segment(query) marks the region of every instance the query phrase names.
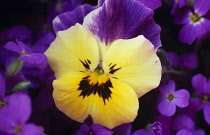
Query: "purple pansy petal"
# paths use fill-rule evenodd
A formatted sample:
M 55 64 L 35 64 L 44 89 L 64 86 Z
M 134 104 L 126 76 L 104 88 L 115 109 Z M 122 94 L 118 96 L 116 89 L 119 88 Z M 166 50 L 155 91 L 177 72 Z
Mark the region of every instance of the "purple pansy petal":
M 206 76 L 205 78 L 202 74 L 198 74 L 194 76 L 193 75 L 192 81 L 192 85 L 197 94 L 201 95 L 205 94 L 204 91 L 205 88 L 206 90 L 207 81 Z
M 82 125 L 81 125 L 80 129 L 76 131 L 73 135 L 89 135 L 90 131 L 90 129 L 88 125 L 84 124 Z
M 32 53 L 26 56 L 20 56 L 20 59 L 25 62 L 34 66 L 42 70 L 46 67 L 47 62 L 47 58 L 46 55 L 45 55 L 41 53 Z
M 3 98 L 5 94 L 5 82 L 3 77 L 0 73 L 0 98 Z
M 206 135 L 204 131 L 205 130 L 199 129 L 191 132 L 193 133 L 191 134 L 196 135 Z
M 174 114 L 176 111 L 176 106 L 173 102 L 169 102 L 168 99 L 163 99 L 158 105 L 158 109 L 161 114 L 166 116 L 170 116 L 174 115 Z
M 196 38 L 197 34 L 195 29 L 193 25 L 191 24 L 187 24 L 183 26 L 179 32 L 178 35 L 179 40 L 183 43 L 190 44 L 194 43 L 193 42 Z
M 188 106 L 189 100 L 190 95 L 188 91 L 184 89 L 180 89 L 182 90 L 175 91 L 174 94 L 174 101 L 173 99 L 174 105 L 175 103 L 178 107 L 182 108 Z
M 204 114 L 204 118 L 206 122 L 210 125 L 210 114 L 209 116 L 210 112 L 210 102 L 207 102 L 209 103 L 205 105 L 204 108 L 203 112 Z
M 114 133 L 112 131 L 98 124 L 93 124 L 90 128 L 92 134 L 97 135 L 111 135 Z
M 153 10 L 158 8 L 162 6 L 161 0 L 138 0 L 138 1 L 147 7 Z
M 201 17 L 202 16 L 204 15 L 209 11 L 210 7 L 210 1 L 208 0 L 195 0 L 194 5 L 194 11 L 199 13 Z
M 17 26 L 6 30 L 0 34 L 0 40 L 2 41 L 6 41 L 18 39 L 22 41 L 28 41 L 32 38 L 32 34 L 30 30 L 24 26 Z
M 98 7 L 102 6 L 105 0 L 98 0 Z
M 192 119 L 188 116 L 184 114 L 180 114 L 182 115 L 179 115 L 174 119 L 173 124 L 174 125 L 172 125 L 174 130 L 177 131 L 181 130 L 182 129 L 186 129 L 190 130 L 194 128 L 194 123 Z
M 181 62 L 180 63 L 184 64 L 182 65 L 190 69 L 194 69 L 198 66 L 198 62 L 197 55 L 194 53 L 187 53 L 189 54 L 185 54 L 181 56 Z
M 115 135 L 130 135 L 132 127 L 132 124 L 130 123 L 126 123 L 124 124 L 123 124 L 114 128 L 113 130 Z
M 84 17 L 89 13 L 96 8 L 96 7 L 86 4 L 83 5 L 78 7 L 75 10 L 68 12 L 63 13 L 57 16 L 53 21 L 53 27 L 56 33 L 59 31 L 65 30 L 69 28 L 77 23 L 78 23 L 82 24 L 83 22 Z
M 154 135 L 156 134 L 152 131 L 150 131 L 143 129 L 139 129 L 141 130 L 138 130 L 131 134 L 134 135 Z
M 192 135 L 192 134 L 189 130 L 185 129 L 181 129 L 183 130 L 178 131 L 176 135 Z
M 85 17 L 83 25 L 87 27 L 96 37 L 98 37 L 101 42 L 105 42 L 107 44 L 111 43 L 116 40 L 119 39 L 128 39 L 136 37 L 139 35 L 143 35 L 152 42 L 156 49 L 161 46 L 160 37 L 160 28 L 154 21 L 153 16 L 154 12 L 150 9 L 145 7 L 145 6 L 138 2 L 133 0 L 106 0 L 103 5 L 103 6 L 95 10 L 89 14 Z
M 160 89 L 159 90 L 162 95 L 164 95 L 165 98 L 169 93 L 174 93 L 175 91 L 175 82 L 171 80 L 172 81 L 167 82 L 169 83 L 165 85 L 161 85 Z
M 8 104 L 7 107 L 8 107 L 7 109 L 9 117 L 11 117 L 11 121 L 12 119 L 14 123 L 19 124 L 23 124 L 29 119 L 31 112 L 31 103 L 30 99 L 28 95 L 22 92 L 17 92 L 19 93 L 15 93 L 5 98 Z
M 43 135 L 44 134 L 41 128 L 41 127 L 38 126 L 34 124 L 30 123 L 31 124 L 27 124 L 23 126 L 22 133 L 21 135 Z

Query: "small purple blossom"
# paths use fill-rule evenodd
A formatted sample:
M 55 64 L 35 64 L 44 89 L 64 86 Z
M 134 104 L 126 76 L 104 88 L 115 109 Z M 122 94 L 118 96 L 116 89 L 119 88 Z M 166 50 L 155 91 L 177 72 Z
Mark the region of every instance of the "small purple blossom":
M 30 48 L 25 44 L 22 41 L 16 40 L 16 43 L 11 41 L 7 43 L 4 47 L 9 50 L 20 54 L 20 60 L 24 62 L 34 66 L 38 68 L 43 70 L 46 66 L 47 62 L 47 58 L 44 54 L 40 53 L 32 53 Z
M 199 100 L 197 100 L 198 104 L 200 104 L 201 108 L 199 109 L 203 108 L 203 112 L 205 121 L 209 124 L 210 124 L 210 101 L 209 103 L 210 95 L 210 79 L 206 80 L 208 79 L 201 74 L 196 74 L 198 75 L 193 76 L 192 81 L 192 85 L 194 89 L 198 95 L 199 96 Z
M 160 90 L 160 100 L 158 105 L 158 109 L 161 114 L 168 116 L 173 116 L 176 111 L 176 106 L 181 107 L 179 108 L 183 108 L 187 106 L 188 106 L 189 99 L 190 95 L 188 91 L 184 89 L 179 90 L 175 91 L 175 83 L 174 81 L 170 81 L 168 84 L 164 85 L 161 86 L 159 90 Z
M 179 9 L 183 7 L 187 4 L 187 0 L 167 0 L 170 2 L 174 4 L 173 9 L 169 12 L 173 15 L 175 15 Z
M 194 43 L 193 42 L 196 38 L 201 41 L 202 40 L 208 35 L 209 35 L 210 29 L 210 19 L 207 17 L 206 17 L 209 13 L 210 5 L 210 1 L 202 0 L 195 0 L 194 5 L 194 9 L 192 10 L 189 8 L 184 9 L 177 14 L 175 21 L 176 24 L 184 24 L 184 25 L 181 30 L 180 30 L 178 35 L 179 39 L 182 43 L 190 44 Z
M 43 135 L 43 132 L 41 128 L 32 123 L 26 124 L 28 123 L 26 123 L 30 116 L 32 110 L 31 109 L 31 102 L 29 96 L 24 93 L 20 92 L 19 93 L 15 93 L 11 95 L 6 97 L 7 104 L 4 108 L 0 113 L 0 132 L 2 132 L 8 134 L 28 135 Z

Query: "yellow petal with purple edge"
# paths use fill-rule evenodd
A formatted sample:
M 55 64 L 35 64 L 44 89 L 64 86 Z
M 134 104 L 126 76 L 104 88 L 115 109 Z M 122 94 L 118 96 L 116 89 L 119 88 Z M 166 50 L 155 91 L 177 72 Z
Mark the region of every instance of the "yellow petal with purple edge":
M 148 40 L 143 36 L 138 36 L 138 37 L 131 39 L 126 40 L 122 39 L 117 40 L 112 43 L 106 53 L 104 59 L 103 64 L 103 68 L 105 73 L 109 73 L 111 77 L 117 78 L 118 80 L 123 82 L 127 84 L 133 88 L 139 97 L 140 97 L 154 88 L 155 88 L 159 85 L 161 77 L 161 64 L 159 59 L 154 48 L 154 47 L 149 40 Z
M 54 90 L 53 95 L 55 102 L 56 106 L 63 112 L 72 119 L 82 123 L 89 115 L 91 115 L 95 124 L 99 124 L 108 128 L 113 128 L 123 123 L 131 122 L 136 118 L 139 105 L 137 96 L 133 89 L 128 85 L 113 78 L 110 78 L 107 74 L 99 75 L 95 72 L 84 73 L 78 72 L 74 72 L 64 76 L 54 81 L 53 84 Z M 99 79 L 98 83 L 94 81 Z
M 56 78 L 60 78 L 60 77 L 72 72 L 85 72 L 88 70 L 94 70 L 97 66 L 99 62 L 99 51 L 98 47 L 97 42 L 94 38 L 89 31 L 87 31 L 84 27 L 79 24 L 75 24 L 77 25 L 71 27 L 68 29 L 64 31 L 59 31 L 56 38 L 45 53 L 45 54 L 48 58 L 48 60 L 49 64 L 55 73 Z

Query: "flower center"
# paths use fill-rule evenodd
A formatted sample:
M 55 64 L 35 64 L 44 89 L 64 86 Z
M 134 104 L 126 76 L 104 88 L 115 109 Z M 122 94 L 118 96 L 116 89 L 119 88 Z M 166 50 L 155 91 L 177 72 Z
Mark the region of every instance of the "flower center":
M 202 95 L 201 98 L 202 102 L 206 104 L 207 104 L 209 99 L 208 95 Z
M 22 125 L 17 125 L 14 130 L 15 130 L 16 135 L 20 135 L 22 132 Z
M 194 12 L 196 13 L 191 14 L 189 18 L 190 18 L 192 24 L 198 23 L 202 21 L 202 17 L 200 16 L 198 12 Z
M 4 107 L 5 104 L 6 106 L 6 103 L 1 97 L 0 100 L 0 109 Z
M 95 70 L 99 75 L 105 74 L 104 73 L 104 71 L 102 66 L 102 62 L 100 62 L 98 66 Z
M 170 102 L 174 100 L 174 96 L 171 92 L 170 94 L 168 94 L 167 98 Z
M 27 53 L 25 52 L 21 52 L 22 57 L 23 56 L 27 56 Z

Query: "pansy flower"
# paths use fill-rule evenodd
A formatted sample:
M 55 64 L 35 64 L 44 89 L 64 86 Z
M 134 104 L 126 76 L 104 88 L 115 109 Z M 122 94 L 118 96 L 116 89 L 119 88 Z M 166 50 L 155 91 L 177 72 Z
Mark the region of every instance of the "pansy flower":
M 192 10 L 189 8 L 185 9 L 176 16 L 175 21 L 176 24 L 185 24 L 179 32 L 178 35 L 180 41 L 187 44 L 192 44 L 195 39 L 201 40 L 207 36 L 209 34 L 210 30 L 210 20 L 208 16 L 210 12 L 208 12 L 210 8 L 210 1 L 202 0 L 195 0 L 194 5 L 194 9 Z
M 187 106 L 188 106 L 189 99 L 190 95 L 188 91 L 184 89 L 179 90 L 175 91 L 175 82 L 173 81 L 169 81 L 168 84 L 164 85 L 161 86 L 159 90 L 160 90 L 160 100 L 158 105 L 158 109 L 161 114 L 168 116 L 173 116 L 176 111 L 176 106 L 181 107 L 179 108 L 183 108 Z
M 44 69 L 46 66 L 47 62 L 47 58 L 44 54 L 40 53 L 32 53 L 30 47 L 25 44 L 21 41 L 20 40 L 16 40 L 16 43 L 12 41 L 7 42 L 7 44 L 3 47 L 9 50 L 20 54 L 20 60 L 24 62 L 34 66 L 40 69 Z
M 121 124 L 131 122 L 136 118 L 138 109 L 139 107 L 138 98 L 159 85 L 161 74 L 161 65 L 159 59 L 156 54 L 156 49 L 159 45 L 160 42 L 155 38 L 151 30 L 157 33 L 156 25 L 148 24 L 148 19 L 151 20 L 150 18 L 153 12 L 152 10 L 135 1 L 125 0 L 108 0 L 104 2 L 103 6 L 93 11 L 85 17 L 83 25 L 77 24 L 67 29 L 68 30 L 59 31 L 55 40 L 45 53 L 48 58 L 50 66 L 55 73 L 56 80 L 54 80 L 53 85 L 54 89 L 53 94 L 56 106 L 70 118 L 79 122 L 83 122 L 89 115 L 93 118 L 93 122 L 108 128 L 113 128 Z M 143 35 L 147 35 L 152 41 L 147 40 Z M 151 42 L 156 42 L 154 46 Z M 155 26 L 150 29 L 149 30 L 150 26 Z M 144 17 L 140 16 L 144 13 Z M 130 23 L 133 23 L 131 27 Z M 143 30 L 140 32 L 137 30 Z

